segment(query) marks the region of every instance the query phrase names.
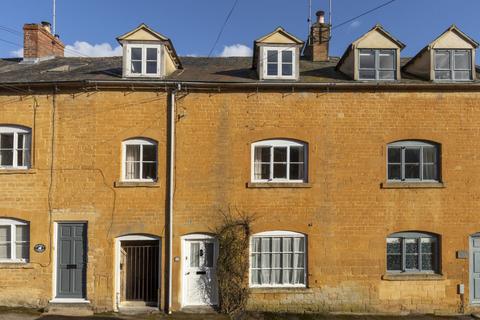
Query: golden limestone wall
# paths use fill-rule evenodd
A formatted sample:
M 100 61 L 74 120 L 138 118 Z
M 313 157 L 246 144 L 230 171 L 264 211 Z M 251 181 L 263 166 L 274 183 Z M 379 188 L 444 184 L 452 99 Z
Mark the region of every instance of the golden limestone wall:
M 191 233 L 212 232 L 222 211 L 232 209 L 254 214 L 253 232 L 288 230 L 307 235 L 308 289 L 253 289 L 248 308 L 283 311 L 436 312 L 458 312 L 461 306 L 456 284 L 465 283 L 465 306 L 468 311 L 468 259 L 456 259 L 456 250 L 468 250 L 468 236 L 480 230 L 478 215 L 480 128 L 479 93 L 408 92 L 372 93 L 190 93 L 177 100 L 175 209 L 173 255 L 182 257 L 180 236 Z M 27 172 L 14 174 L 0 173 L 0 216 L 29 220 L 31 229 L 30 263 L 23 265 L 0 264 L 0 305 L 45 306 L 52 297 L 52 259 L 49 255 L 53 230 L 48 221 L 88 221 L 88 252 L 87 297 L 97 310 L 112 310 L 114 294 L 114 238 L 120 235 L 142 233 L 160 236 L 165 245 L 166 148 L 167 96 L 163 93 L 125 92 L 97 92 L 88 94 L 58 94 L 56 100 L 53 180 L 51 185 L 52 95 L 39 95 L 35 117 L 32 98 L 14 99 L 10 96 L 0 96 L 0 123 L 19 124 L 34 128 L 34 166 Z M 308 188 L 249 188 L 251 142 L 273 138 L 288 138 L 308 142 Z M 384 189 L 379 186 L 385 181 L 386 143 L 403 139 L 424 139 L 440 143 L 442 148 L 442 174 L 445 188 Z M 441 277 L 435 280 L 417 279 L 409 281 L 381 280 L 386 270 L 385 239 L 388 234 L 405 230 L 417 230 L 435 233 L 441 236 Z M 121 172 L 121 141 L 136 136 L 148 137 L 159 141 L 159 183 L 153 188 L 140 187 L 130 188 L 113 187 Z M 179 310 L 181 303 L 181 262 L 173 262 L 173 308 Z M 37 243 L 48 244 L 44 254 L 34 253 L 32 245 Z M 48 203 L 50 189 L 51 216 Z

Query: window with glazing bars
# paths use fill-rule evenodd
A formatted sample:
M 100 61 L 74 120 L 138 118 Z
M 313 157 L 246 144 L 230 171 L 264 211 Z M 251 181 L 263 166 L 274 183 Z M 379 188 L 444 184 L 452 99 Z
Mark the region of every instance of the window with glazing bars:
M 442 49 L 438 49 L 434 51 L 435 63 L 435 80 L 450 80 L 465 81 L 472 80 L 472 65 L 471 50 L 466 50 L 452 49 L 446 50 Z
M 387 271 L 392 272 L 424 272 L 431 273 L 438 272 L 439 261 L 438 238 L 434 235 L 426 233 L 410 232 L 403 232 L 392 234 L 386 239 L 387 249 Z
M 359 49 L 359 80 L 395 80 L 397 76 L 397 64 L 395 50 L 393 49 Z

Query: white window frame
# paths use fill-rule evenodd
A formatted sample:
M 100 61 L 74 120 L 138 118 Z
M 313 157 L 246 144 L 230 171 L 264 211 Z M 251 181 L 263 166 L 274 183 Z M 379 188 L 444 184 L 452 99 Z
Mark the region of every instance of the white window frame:
M 386 161 L 386 179 L 388 182 L 411 183 L 419 182 L 420 183 L 424 182 L 429 183 L 436 183 L 441 182 L 441 160 L 440 145 L 436 143 L 432 142 L 428 142 L 412 140 L 406 140 L 402 141 L 398 141 L 387 144 Z M 420 179 L 405 179 L 405 165 L 404 150 L 407 148 L 420 148 Z M 436 154 L 436 161 L 437 179 L 423 179 L 423 167 L 424 163 L 423 158 L 423 147 L 431 147 L 435 148 Z M 388 153 L 390 148 L 401 148 L 401 160 L 400 164 L 401 168 L 401 180 L 389 179 L 389 166 Z
M 296 232 L 288 231 L 268 231 L 254 234 L 250 237 L 249 246 L 249 288 L 284 288 L 288 287 L 295 288 L 306 288 L 308 281 L 308 269 L 307 260 L 308 248 L 307 237 L 305 234 Z M 303 253 L 304 257 L 304 284 L 252 284 L 252 270 L 253 242 L 253 238 L 274 238 L 272 237 L 281 238 L 300 237 L 304 239 L 304 249 Z M 262 268 L 255 268 L 260 270 Z M 292 255 L 294 252 L 292 250 Z
M 26 169 L 30 168 L 31 164 L 31 145 L 32 139 L 31 130 L 26 127 L 10 125 L 0 125 L 0 134 L 13 134 L 13 157 L 12 166 L 2 166 L 0 163 L 0 170 L 9 169 Z M 29 159 L 28 163 L 21 166 L 18 165 L 18 142 L 19 134 L 24 134 L 23 149 L 29 155 Z
M 28 240 L 23 242 L 28 243 L 28 247 L 30 251 L 30 225 L 28 222 L 20 220 L 4 218 L 0 218 L 0 226 L 10 226 L 10 248 L 11 258 L 7 259 L 0 259 L 0 263 L 28 263 L 29 259 L 17 259 L 16 254 L 16 243 L 17 245 L 16 236 L 16 226 L 21 225 L 28 227 Z
M 473 49 L 438 49 L 434 49 L 433 56 L 433 66 L 434 80 L 440 82 L 447 82 L 451 81 L 466 82 L 473 81 L 473 72 L 472 63 Z M 468 63 L 469 61 L 470 69 L 455 69 L 455 53 L 458 51 L 463 51 L 468 52 L 469 58 Z M 450 64 L 450 69 L 436 69 L 436 56 L 437 52 L 449 52 Z M 470 79 L 455 79 L 455 71 L 469 71 L 470 75 Z M 437 79 L 436 72 L 438 71 L 449 71 L 452 76 L 448 79 Z
M 308 175 L 308 144 L 303 142 L 293 140 L 275 139 L 270 140 L 264 140 L 255 142 L 251 144 L 251 181 L 255 182 L 282 183 L 306 183 L 308 180 L 307 173 Z M 287 147 L 287 162 L 286 160 L 287 168 L 287 178 L 273 178 L 273 168 L 274 162 L 273 160 L 274 154 L 271 150 L 270 155 L 270 179 L 255 179 L 255 147 L 270 147 L 271 149 L 275 147 Z M 290 146 L 299 147 L 303 147 L 304 157 L 304 166 L 303 170 L 304 178 L 302 179 L 289 179 L 290 175 Z
M 164 70 L 163 61 L 163 45 L 159 44 L 149 44 L 131 43 L 127 43 L 126 46 L 126 53 L 127 57 L 126 62 L 126 75 L 133 77 L 159 77 L 163 76 L 163 68 Z M 132 48 L 142 48 L 142 73 L 133 73 L 131 69 L 131 54 Z M 146 73 L 147 61 L 147 48 L 153 48 L 157 49 L 157 73 Z
M 397 50 L 393 49 L 383 49 L 363 48 L 358 50 L 358 76 L 359 80 L 368 81 L 393 81 L 397 80 Z M 389 51 L 393 52 L 394 65 L 394 69 L 384 69 L 380 68 L 380 56 L 382 51 Z M 360 60 L 362 55 L 362 51 L 369 51 L 374 53 L 374 60 L 375 68 L 361 68 Z M 375 79 L 363 78 L 361 76 L 361 72 L 359 72 L 363 70 L 371 70 L 375 71 Z M 394 79 L 381 79 L 379 75 L 381 71 L 393 71 L 394 75 Z
M 296 51 L 296 47 L 270 46 L 262 46 L 263 52 L 263 79 L 296 79 L 297 58 Z M 288 51 L 292 52 L 292 75 L 288 76 L 289 75 L 282 75 L 282 68 L 283 64 L 282 59 L 282 54 L 280 54 L 284 51 Z M 277 75 L 268 75 L 268 50 L 273 50 L 277 51 L 277 64 L 278 68 L 277 71 Z
M 158 179 L 158 143 L 154 140 L 146 138 L 131 138 L 133 139 L 128 139 L 122 142 L 122 181 L 127 182 L 156 182 Z M 126 145 L 140 145 L 140 170 L 139 179 L 126 179 Z M 143 145 L 151 145 L 155 146 L 156 152 L 155 156 L 156 172 L 156 179 L 142 179 L 143 173 Z

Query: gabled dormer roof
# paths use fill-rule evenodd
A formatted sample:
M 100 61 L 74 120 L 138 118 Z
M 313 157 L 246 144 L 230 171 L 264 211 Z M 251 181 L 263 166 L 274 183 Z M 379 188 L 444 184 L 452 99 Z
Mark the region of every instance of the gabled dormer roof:
M 427 54 L 433 49 L 447 49 L 451 48 L 456 49 L 476 49 L 479 45 L 479 43 L 459 29 L 456 25 L 453 24 L 430 43 L 423 48 L 411 59 L 404 65 L 403 70 L 408 73 L 422 77 L 422 78 L 431 79 L 432 68 L 430 59 L 432 59 L 431 54 Z
M 134 29 L 122 35 L 117 37 L 116 40 L 122 45 L 127 42 L 160 42 L 164 44 L 167 52 L 175 64 L 177 68 L 182 68 L 181 62 L 170 39 L 167 37 L 157 32 L 144 23 L 143 23 Z
M 303 46 L 304 42 L 290 33 L 285 30 L 284 28 L 279 26 L 273 31 L 265 35 L 254 41 L 253 56 L 252 68 L 256 68 L 258 60 L 259 52 L 259 46 L 266 45 L 282 45 L 299 46 L 297 47 Z
M 400 49 L 403 49 L 406 45 L 392 35 L 392 34 L 385 30 L 381 24 L 376 24 L 374 27 L 360 37 L 351 43 L 354 47 L 359 45 L 361 42 L 370 37 L 375 33 L 378 32 L 393 43 L 397 45 Z

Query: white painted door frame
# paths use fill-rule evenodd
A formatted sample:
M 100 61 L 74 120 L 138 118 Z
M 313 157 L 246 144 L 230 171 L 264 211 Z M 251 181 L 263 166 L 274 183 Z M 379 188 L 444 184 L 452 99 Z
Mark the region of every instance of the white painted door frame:
M 55 221 L 53 225 L 53 238 L 51 251 L 53 256 L 53 261 L 52 266 L 53 270 L 52 275 L 52 299 L 48 302 L 67 303 L 91 303 L 87 298 L 83 299 L 71 298 L 57 298 L 57 269 L 57 258 L 58 250 L 57 252 L 58 230 L 59 224 L 64 223 L 82 223 L 86 224 L 87 234 L 85 235 L 86 239 L 86 244 L 85 253 L 87 257 L 86 268 L 87 275 L 86 278 L 88 284 L 88 253 L 89 255 L 88 232 L 89 230 L 88 221 L 82 220 L 74 220 L 70 221 L 66 220 L 64 221 Z M 88 289 L 86 293 L 88 295 Z
M 475 285 L 474 280 L 474 248 L 473 243 L 474 239 L 479 239 L 480 241 L 480 233 L 476 233 L 469 236 L 469 301 L 471 305 L 475 305 L 476 306 L 480 305 L 480 299 L 474 300 Z M 476 250 L 480 252 L 480 248 Z
M 187 242 L 198 240 L 196 241 L 208 240 L 213 241 L 214 245 L 214 262 L 215 266 L 218 256 L 218 242 L 215 236 L 200 233 L 198 234 L 189 234 L 181 237 L 181 243 L 182 241 L 181 250 L 181 279 L 182 283 L 181 306 L 182 307 L 188 306 L 187 299 L 187 284 L 186 273 L 185 256 L 189 254 L 189 251 L 187 247 Z M 216 291 L 218 297 L 218 285 L 217 285 Z M 216 300 L 219 298 L 215 296 Z
M 114 307 L 113 305 L 114 311 L 118 311 L 120 303 L 120 291 L 121 287 L 120 280 L 120 267 L 121 245 L 121 241 L 159 241 L 159 259 L 158 264 L 159 268 L 158 285 L 158 289 L 162 288 L 161 287 L 161 261 L 162 245 L 161 238 L 156 236 L 142 235 L 126 235 L 115 238 L 115 246 L 114 269 L 115 278 L 114 283 Z M 160 298 L 160 295 L 157 297 Z

